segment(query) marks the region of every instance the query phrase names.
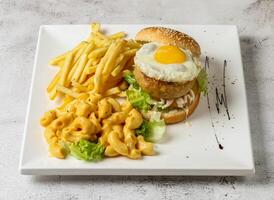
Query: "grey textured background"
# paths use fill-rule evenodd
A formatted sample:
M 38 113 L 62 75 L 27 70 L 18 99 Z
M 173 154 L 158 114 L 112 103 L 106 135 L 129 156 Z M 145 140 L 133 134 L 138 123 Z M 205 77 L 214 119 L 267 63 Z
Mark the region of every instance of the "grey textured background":
M 0 111 L 0 132 L 0 199 L 20 200 L 25 199 L 68 199 L 72 200 L 81 199 L 181 199 L 256 199 L 274 199 L 274 115 L 274 80 L 273 76 L 274 28 L 274 0 L 229 0 L 185 1 L 173 0 L 169 1 L 153 0 L 84 1 L 74 0 L 61 1 L 53 0 L 48 1 L 28 0 L 0 0 Z M 83 24 L 98 21 L 104 23 L 163 23 L 196 24 L 236 24 L 239 28 L 247 91 L 256 169 L 256 176 L 247 178 L 227 177 L 92 177 L 88 176 L 80 177 L 35 177 L 18 175 L 18 165 L 27 103 L 38 31 L 41 24 Z

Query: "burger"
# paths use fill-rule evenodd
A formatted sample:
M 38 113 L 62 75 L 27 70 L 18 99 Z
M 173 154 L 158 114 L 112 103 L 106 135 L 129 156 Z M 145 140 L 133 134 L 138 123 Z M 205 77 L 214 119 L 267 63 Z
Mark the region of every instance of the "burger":
M 149 119 L 153 113 L 157 112 L 166 124 L 171 124 L 186 120 L 195 110 L 199 103 L 201 91 L 207 93 L 207 75 L 199 60 L 201 53 L 200 46 L 193 38 L 186 34 L 172 29 L 160 27 L 149 27 L 143 29 L 138 32 L 135 39 L 143 44 L 141 48 L 136 52 L 134 59 L 134 68 L 133 73 L 125 75 L 125 80 L 131 85 L 127 91 L 127 96 L 132 105 L 141 111 L 145 118 Z

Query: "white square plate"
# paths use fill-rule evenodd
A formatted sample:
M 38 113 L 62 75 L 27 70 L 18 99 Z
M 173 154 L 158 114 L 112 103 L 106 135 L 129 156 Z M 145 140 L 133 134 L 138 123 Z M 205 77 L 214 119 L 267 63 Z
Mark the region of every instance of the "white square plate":
M 41 26 L 37 45 L 33 75 L 24 135 L 20 166 L 19 166 L 21 174 L 46 175 L 249 175 L 254 173 L 254 167 L 249 124 L 245 86 L 238 35 L 236 26 L 180 25 L 163 25 L 186 33 L 194 37 L 200 45 L 202 50 L 202 62 L 205 63 L 205 56 L 209 56 L 209 98 L 211 114 L 208 109 L 207 98 L 203 95 L 195 113 L 188 119 L 188 123 L 182 123 L 168 126 L 167 135 L 162 144 L 156 144 L 157 156 L 145 157 L 141 160 L 132 160 L 122 157 L 105 159 L 97 163 L 90 163 L 77 160 L 71 157 L 61 160 L 49 157 L 46 143 L 43 137 L 43 130 L 39 124 L 39 120 L 45 111 L 55 107 L 55 103 L 50 101 L 46 93 L 46 88 L 56 71 L 54 67 L 48 66 L 48 60 L 72 48 L 80 41 L 86 39 L 90 31 L 88 25 L 51 25 L 49 26 Z M 220 105 L 219 115 L 216 108 L 216 86 L 220 94 L 223 94 L 222 77 L 224 60 L 227 60 L 225 85 L 226 83 L 227 103 L 231 119 L 229 121 L 224 105 Z M 123 31 L 127 32 L 129 38 L 133 38 L 140 29 L 149 25 L 102 25 L 103 29 L 108 33 Z M 214 134 L 224 148 L 220 150 Z

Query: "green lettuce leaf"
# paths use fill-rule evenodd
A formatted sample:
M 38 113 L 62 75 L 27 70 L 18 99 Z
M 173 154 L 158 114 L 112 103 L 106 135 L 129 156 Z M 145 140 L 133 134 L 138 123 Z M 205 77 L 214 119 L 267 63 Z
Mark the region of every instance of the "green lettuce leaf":
M 71 155 L 80 160 L 91 161 L 98 161 L 103 159 L 105 147 L 99 143 L 96 143 L 90 142 L 86 140 L 80 140 L 79 142 L 69 145 L 69 150 L 70 148 Z
M 145 119 L 139 129 L 136 130 L 136 134 L 139 135 L 145 136 L 144 137 L 144 138 L 147 142 L 149 137 L 149 133 L 150 131 L 148 130 L 150 125 L 149 126 L 149 121 L 146 120 Z
M 208 75 L 206 71 L 204 70 L 206 69 L 201 69 L 200 73 L 198 74 L 197 78 L 199 85 L 200 92 L 203 92 L 205 96 L 207 94 L 208 90 Z
M 136 108 L 140 110 L 146 111 L 150 109 L 151 109 L 151 103 L 152 101 L 150 95 L 146 92 L 141 89 L 134 76 L 132 72 L 128 72 L 124 77 L 124 78 L 130 85 L 131 86 L 126 92 L 127 97 L 130 103 Z
M 144 120 L 140 128 L 136 130 L 136 134 L 138 135 L 142 135 L 146 141 L 155 142 L 159 142 L 163 137 L 166 132 L 166 126 L 164 120 L 161 120 L 160 117 L 161 113 L 155 112 L 156 114 L 151 117 L 150 121 Z
M 139 89 L 139 90 L 132 88 L 133 89 L 128 89 L 126 92 L 127 97 L 129 101 L 133 106 L 134 107 L 140 110 L 146 111 L 150 109 L 151 109 L 151 104 L 150 106 L 151 99 L 150 95 L 147 93 Z
M 168 108 L 163 108 L 163 103 L 153 100 L 148 93 L 141 89 L 135 78 L 133 73 L 131 71 L 124 76 L 124 79 L 128 82 L 130 86 L 126 93 L 128 99 L 133 106 L 138 109 L 143 111 L 147 111 L 151 109 L 153 107 L 155 107 L 157 111 L 168 111 Z
M 131 72 L 127 73 L 124 77 L 124 78 L 128 83 L 128 84 L 132 86 L 133 88 L 138 89 L 140 88 L 135 78 L 133 73 Z

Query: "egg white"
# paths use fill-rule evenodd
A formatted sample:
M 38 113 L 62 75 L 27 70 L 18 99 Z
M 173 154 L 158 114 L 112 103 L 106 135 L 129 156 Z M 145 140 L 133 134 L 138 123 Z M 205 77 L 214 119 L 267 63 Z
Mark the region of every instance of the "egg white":
M 192 80 L 197 77 L 201 69 L 199 61 L 194 57 L 190 51 L 185 49 L 180 49 L 185 53 L 186 57 L 185 61 L 181 63 L 171 64 L 164 64 L 160 63 L 155 60 L 154 55 L 157 49 L 165 45 L 160 43 L 154 42 L 150 42 L 152 43 L 147 43 L 142 46 L 136 53 L 134 60 L 136 65 L 140 68 L 141 71 L 149 77 L 164 81 L 171 82 L 184 82 Z

